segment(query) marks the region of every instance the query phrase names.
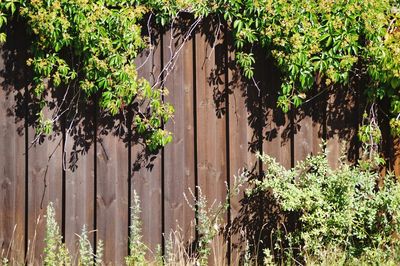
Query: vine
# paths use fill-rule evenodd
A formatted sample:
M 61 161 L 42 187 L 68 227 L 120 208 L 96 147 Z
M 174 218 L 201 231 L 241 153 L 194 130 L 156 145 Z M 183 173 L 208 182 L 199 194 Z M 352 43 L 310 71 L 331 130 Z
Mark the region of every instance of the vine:
M 292 105 L 299 107 L 315 87 L 319 89 L 336 86 L 336 89 L 341 89 L 345 86 L 356 86 L 360 82 L 372 108 L 366 113 L 371 123 L 360 127 L 360 137 L 363 142 L 366 134 L 369 140 L 379 141 L 381 136 L 380 129 L 375 124 L 374 103 L 386 98 L 390 100 L 390 114 L 380 112 L 389 117 L 393 135 L 399 136 L 400 128 L 400 99 L 399 95 L 400 81 L 400 10 L 398 1 L 386 0 L 373 1 L 367 0 L 341 0 L 337 1 L 325 0 L 316 0 L 312 1 L 300 0 L 292 1 L 284 0 L 228 1 L 224 0 L 220 2 L 225 10 L 224 17 L 231 22 L 234 31 L 238 62 L 243 68 L 245 76 L 249 78 L 253 76 L 253 65 L 255 60 L 250 48 L 257 43 L 267 49 L 283 74 L 283 79 L 278 104 L 286 113 Z M 246 48 L 251 52 L 244 52 Z
M 173 107 L 161 99 L 168 91 L 164 88 L 152 87 L 147 80 L 139 78 L 134 60 L 143 49 L 149 45 L 149 40 L 143 36 L 141 26 L 145 14 L 151 13 L 160 25 L 173 24 L 176 17 L 182 12 L 193 13 L 197 23 L 204 17 L 213 14 L 225 19 L 233 33 L 236 51 L 236 60 L 242 68 L 244 76 L 254 80 L 254 64 L 257 59 L 252 52 L 254 45 L 262 46 L 274 60 L 282 73 L 282 84 L 277 104 L 286 113 L 292 106 L 298 107 L 306 100 L 312 91 L 330 88 L 341 89 L 361 84 L 371 106 L 370 110 L 366 111 L 367 117 L 373 116 L 373 124 L 360 126 L 360 138 L 378 141 L 381 135 L 375 122 L 376 103 L 387 98 L 390 103 L 390 113 L 383 113 L 389 118 L 393 135 L 400 136 L 400 9 L 398 0 L 311 0 L 215 0 L 211 1 L 199 0 L 4 0 L 0 2 L 0 27 L 6 22 L 9 14 L 23 17 L 34 37 L 32 58 L 27 62 L 34 69 L 34 92 L 39 102 L 44 102 L 46 88 L 52 86 L 66 89 L 71 86 L 77 86 L 88 96 L 100 94 L 100 106 L 112 114 L 118 114 L 135 101 L 139 103 L 135 111 L 134 124 L 138 132 L 145 135 L 150 148 L 155 150 L 171 141 L 171 133 L 161 128 L 173 115 Z M 41 113 L 39 131 L 49 132 L 54 121 L 46 119 Z M 6 36 L 1 32 L 0 41 L 5 41 Z

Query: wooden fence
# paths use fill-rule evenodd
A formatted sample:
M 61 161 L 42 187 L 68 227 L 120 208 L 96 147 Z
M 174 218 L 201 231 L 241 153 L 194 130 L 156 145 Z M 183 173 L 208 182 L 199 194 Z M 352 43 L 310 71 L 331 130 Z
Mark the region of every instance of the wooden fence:
M 206 21 L 184 42 L 182 31 L 187 32 L 189 28 L 170 29 L 159 36 L 153 50 L 145 52 L 138 60 L 140 75 L 154 82 L 159 78 L 165 78 L 165 85 L 171 93 L 164 98 L 175 106 L 175 118 L 164 126 L 173 132 L 174 142 L 155 154 L 144 152 L 143 147 L 131 131 L 131 116 L 110 117 L 98 110 L 94 99 L 88 103 L 70 106 L 51 136 L 36 139 L 33 118 L 35 106 L 29 99 L 29 73 L 25 65 L 29 43 L 21 29 L 9 34 L 9 41 L 3 46 L 0 67 L 1 72 L 0 107 L 0 249 L 21 260 L 26 256 L 38 264 L 42 259 L 45 209 L 49 202 L 54 202 L 58 220 L 66 245 L 72 254 L 76 254 L 78 237 L 83 225 L 87 224 L 92 242 L 100 239 L 104 241 L 104 258 L 107 263 L 121 264 L 128 253 L 129 218 L 134 189 L 138 194 L 142 204 L 143 240 L 153 250 L 164 242 L 163 236 L 181 227 L 186 240 L 194 233 L 191 223 L 194 218 L 194 212 L 185 201 L 184 194 L 198 186 L 210 201 L 222 201 L 226 194 L 226 184 L 230 185 L 234 174 L 244 167 L 258 171 L 263 170 L 254 155 L 257 150 L 273 156 L 286 167 L 290 167 L 310 154 L 319 152 L 322 139 L 326 139 L 331 164 L 335 165 L 339 157 L 341 140 L 347 140 L 348 159 L 356 160 L 359 148 L 355 134 L 362 112 L 359 91 L 346 88 L 334 95 L 327 89 L 310 97 L 300 109 L 284 114 L 276 108 L 276 99 L 279 88 L 279 73 L 262 51 L 255 51 L 257 58 L 255 82 L 244 79 L 235 65 L 231 42 L 225 28 L 214 21 Z M 241 204 L 236 200 L 231 203 L 226 219 L 230 223 L 240 212 Z M 50 103 L 60 101 L 59 92 L 55 91 L 46 98 Z M 173 64 L 168 66 L 173 56 Z

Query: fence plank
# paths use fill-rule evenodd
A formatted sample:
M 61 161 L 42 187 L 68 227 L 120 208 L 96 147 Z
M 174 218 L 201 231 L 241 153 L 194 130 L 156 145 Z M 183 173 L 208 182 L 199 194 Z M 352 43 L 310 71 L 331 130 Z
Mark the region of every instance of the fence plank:
M 290 122 L 290 114 L 285 114 L 277 105 L 277 99 L 279 95 L 281 85 L 280 76 L 280 72 L 274 65 L 274 63 L 271 58 L 267 58 L 264 51 L 259 51 L 257 57 L 258 64 L 255 67 L 257 76 L 257 80 L 261 85 L 260 92 L 262 100 L 261 115 L 262 124 L 263 138 L 263 152 L 276 159 L 276 161 L 288 169 L 292 166 L 292 148 L 293 134 Z M 266 61 L 270 67 L 265 68 Z
M 313 101 L 306 103 L 299 108 L 294 111 L 295 115 L 294 116 L 294 154 L 293 152 L 294 160 L 294 164 L 305 159 L 308 155 L 313 154 L 313 155 L 318 154 L 321 150 L 322 139 L 324 138 L 324 134 L 326 107 L 326 102 L 316 102 L 317 98 L 316 97 Z
M 283 114 L 281 110 L 279 110 L 275 107 L 268 110 L 266 118 L 267 122 L 264 128 L 264 133 L 263 152 L 274 158 L 282 165 L 288 170 L 292 165 L 291 158 L 291 148 L 292 134 L 290 128 L 290 119 L 289 114 Z
M 165 97 L 165 100 L 173 105 L 175 109 L 174 119 L 170 121 L 166 124 L 166 129 L 173 132 L 173 143 L 165 147 L 164 152 L 164 162 L 165 166 L 164 177 L 164 184 L 165 190 L 164 195 L 165 213 L 164 222 L 166 238 L 172 233 L 172 240 L 174 236 L 182 236 L 182 242 L 188 242 L 193 240 L 195 234 L 192 224 L 194 220 L 194 212 L 186 202 L 184 196 L 184 192 L 190 200 L 189 188 L 194 192 L 195 186 L 194 130 L 193 87 L 193 45 L 192 40 L 183 41 L 182 37 L 174 38 L 181 30 L 180 37 L 189 29 L 178 29 L 174 32 L 168 31 L 164 34 L 164 65 L 171 63 L 173 67 L 167 76 L 165 86 L 170 91 L 169 95 Z M 171 61 L 171 60 L 177 54 L 177 59 Z
M 198 182 L 203 195 L 206 196 L 209 204 L 223 202 L 226 195 L 227 168 L 226 147 L 226 106 L 225 73 L 226 69 L 224 64 L 225 54 L 225 49 L 221 36 L 216 40 L 206 38 L 216 35 L 206 33 L 209 31 L 217 31 L 210 20 L 206 20 L 202 26 L 202 31 L 196 35 L 196 64 L 195 68 L 196 74 L 197 124 L 198 166 Z M 211 263 L 218 265 L 225 263 L 225 250 L 213 250 Z M 220 243 L 224 241 L 222 238 L 218 238 L 212 245 L 219 246 L 216 242 Z
M 234 52 L 229 51 L 228 65 L 231 66 L 228 71 L 229 110 L 229 161 L 230 185 L 231 189 L 235 185 L 234 175 L 238 176 L 245 169 L 253 174 L 258 173 L 257 168 L 254 145 L 259 146 L 255 143 L 259 140 L 258 131 L 256 127 L 252 122 L 252 111 L 254 107 L 252 101 L 249 101 L 247 97 L 249 94 L 248 89 L 254 88 L 248 88 L 248 84 L 244 81 L 239 68 L 234 62 Z M 242 222 L 242 214 L 243 216 L 241 201 L 244 197 L 243 192 L 245 188 L 244 187 L 238 196 L 231 198 L 230 203 L 230 219 L 232 227 L 229 234 L 231 238 L 230 261 L 231 265 L 239 265 L 239 259 L 245 248 L 245 243 L 242 229 L 244 225 Z
M 56 214 L 56 220 L 60 228 L 61 234 L 62 216 L 62 134 L 59 126 L 57 126 L 49 137 L 42 135 L 38 138 L 35 134 L 35 129 L 31 127 L 29 129 L 28 139 L 30 147 L 29 151 L 28 172 L 28 221 L 28 234 L 29 244 L 28 261 L 33 262 L 40 265 L 44 257 L 43 251 L 45 246 L 46 218 L 46 209 L 50 202 L 53 204 Z M 46 109 L 43 111 L 45 119 L 51 119 L 52 110 Z M 58 101 L 54 93 L 47 95 L 46 100 L 51 101 Z M 59 121 L 56 123 L 59 125 Z
M 73 260 L 76 264 L 78 257 L 78 238 L 77 234 L 81 234 L 84 224 L 89 232 L 88 238 L 93 248 L 94 228 L 94 202 L 95 198 L 94 193 L 94 176 L 95 172 L 94 165 L 94 132 L 95 126 L 93 122 L 95 113 L 93 105 L 84 106 L 82 104 L 73 108 L 79 108 L 78 114 L 75 118 L 75 109 L 67 115 L 65 134 L 65 148 L 64 152 L 66 183 L 65 224 L 65 241 L 68 249 L 73 257 Z
M 0 89 L 0 121 L 0 222 L 0 257 L 17 260 L 11 263 L 23 263 L 24 257 L 25 225 L 25 151 L 24 119 L 17 116 L 18 104 L 24 104 L 24 102 L 18 102 L 17 98 L 23 101 L 24 97 L 24 90 L 18 91 L 17 87 L 5 85 Z M 3 52 L 0 57 L 0 68 L 5 69 L 4 58 Z M 0 82 L 3 84 L 6 77 L 1 76 Z
M 97 240 L 102 240 L 104 243 L 104 262 L 107 264 L 123 264 L 125 256 L 127 256 L 128 230 L 128 165 L 128 150 L 124 138 L 128 131 L 123 124 L 123 118 L 110 117 L 106 118 L 100 113 L 99 121 L 111 121 L 110 124 L 98 123 L 97 146 L 97 217 Z
M 357 131 L 359 119 L 358 108 L 356 104 L 357 100 L 357 91 L 345 87 L 344 88 L 328 90 L 327 94 L 328 102 L 327 100 L 326 125 L 326 145 L 328 153 L 327 157 L 331 167 L 337 167 L 339 162 L 340 154 L 343 148 L 347 151 L 347 158 L 350 162 L 354 162 L 358 156 Z
M 400 142 L 399 138 L 395 138 L 393 141 L 394 150 L 393 167 L 392 171 L 394 171 L 394 173 L 397 178 L 397 180 L 400 180 Z
M 131 154 L 132 162 L 132 171 L 131 175 L 132 183 L 132 192 L 136 191 L 141 201 L 141 207 L 142 211 L 140 216 L 142 224 L 143 240 L 150 250 L 147 255 L 148 259 L 152 259 L 158 246 L 162 245 L 162 224 L 163 220 L 162 213 L 162 200 L 161 196 L 162 188 L 162 163 L 161 152 L 154 154 L 149 154 L 141 143 L 133 141 Z M 159 42 L 153 46 L 152 50 L 143 52 L 137 60 L 137 65 L 141 67 L 138 72 L 139 76 L 148 79 L 152 85 L 157 81 L 159 76 L 161 63 L 161 50 Z

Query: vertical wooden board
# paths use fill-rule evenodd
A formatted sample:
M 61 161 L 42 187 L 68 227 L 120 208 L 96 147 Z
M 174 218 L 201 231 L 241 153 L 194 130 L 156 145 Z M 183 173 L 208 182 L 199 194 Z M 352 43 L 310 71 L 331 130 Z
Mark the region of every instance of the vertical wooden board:
M 263 110 L 262 122 L 263 126 L 262 132 L 263 136 L 263 152 L 276 159 L 276 161 L 288 169 L 292 166 L 291 149 L 293 138 L 293 134 L 290 122 L 290 113 L 285 114 L 277 105 L 277 98 L 278 98 L 281 85 L 279 70 L 275 66 L 271 59 L 263 58 L 265 55 L 260 53 L 258 59 L 259 64 L 255 67 L 263 72 L 259 73 L 257 78 L 262 86 L 260 94 L 262 101 L 260 110 Z
M 251 124 L 257 133 L 257 137 L 253 138 L 252 149 L 262 152 L 274 158 L 286 168 L 291 168 L 291 154 L 292 134 L 290 124 L 290 116 L 284 113 L 277 105 L 277 101 L 281 86 L 281 73 L 275 65 L 274 61 L 270 58 L 265 50 L 257 46 L 254 50 L 255 61 L 254 70 L 254 76 L 253 80 L 246 79 L 248 84 L 247 89 L 247 105 L 251 112 Z
M 94 134 L 95 126 L 92 122 L 94 119 L 94 106 L 79 106 L 79 117 L 74 117 L 74 115 L 68 115 L 66 121 L 64 159 L 66 184 L 65 221 L 65 240 L 67 247 L 73 258 L 73 262 L 77 264 L 78 254 L 78 244 L 79 238 L 76 234 L 81 234 L 84 225 L 86 225 L 86 229 L 90 232 L 88 237 L 93 247 L 93 239 L 94 234 L 93 230 L 94 218 L 94 175 L 95 171 L 94 166 Z
M 37 264 L 41 264 L 44 258 L 44 254 L 46 227 L 46 213 L 48 205 L 52 203 L 54 207 L 56 215 L 56 219 L 61 233 L 62 203 L 62 177 L 63 173 L 62 168 L 62 134 L 59 129 L 55 129 L 53 133 L 49 136 L 42 136 L 38 139 L 35 133 L 35 129 L 30 126 L 29 131 L 28 139 L 30 147 L 28 153 L 28 218 L 28 236 L 29 242 L 28 261 Z M 53 110 L 45 109 L 43 115 L 47 118 L 52 118 Z M 51 95 L 46 98 L 51 102 Z
M 120 265 L 124 263 L 124 259 L 127 255 L 128 233 L 128 192 L 129 188 L 128 183 L 128 150 L 122 136 L 115 134 L 118 130 L 117 125 L 119 117 L 102 117 L 101 114 L 98 118 L 97 151 L 97 194 L 96 198 L 97 202 L 97 240 L 102 240 L 104 244 L 104 264 Z M 108 128 L 102 128 L 102 123 L 109 123 L 114 126 Z
M 7 258 L 13 263 L 23 263 L 24 257 L 25 225 L 25 148 L 24 121 L 16 117 L 16 102 L 15 98 L 23 99 L 23 91 L 18 91 L 13 87 L 5 87 L 0 88 L 0 172 L 0 257 Z M 4 69 L 4 61 L 2 53 L 0 56 L 0 69 Z M 0 77 L 0 82 L 3 83 L 4 78 Z
M 236 65 L 234 69 L 229 69 L 228 76 L 228 81 L 230 94 L 228 99 L 229 103 L 229 158 L 230 187 L 233 188 L 235 180 L 233 176 L 239 176 L 245 169 L 253 174 L 257 174 L 255 152 L 252 147 L 252 141 L 257 133 L 257 130 L 250 125 L 251 114 L 247 104 L 247 84 L 241 81 L 240 69 Z M 241 233 L 241 228 L 245 226 L 241 223 L 242 215 L 241 210 L 242 206 L 240 201 L 243 199 L 245 187 L 243 187 L 240 194 L 230 199 L 230 219 L 231 223 L 230 234 L 231 239 L 230 256 L 230 265 L 239 265 L 240 256 L 245 247 L 245 242 Z M 228 62 L 233 62 L 234 53 L 230 51 L 229 54 Z
M 293 153 L 295 166 L 299 161 L 304 160 L 307 156 L 311 154 L 315 155 L 322 151 L 321 147 L 322 141 L 324 137 L 324 120 L 326 105 L 316 103 L 317 99 L 312 102 L 305 103 L 299 108 L 293 111 L 295 112 L 293 124 L 294 130 L 294 149 Z
M 190 198 L 189 189 L 194 192 L 195 180 L 195 176 L 194 165 L 195 161 L 194 154 L 194 121 L 193 98 L 193 45 L 192 40 L 188 40 L 184 43 L 181 37 L 176 37 L 180 30 L 173 31 L 175 32 L 167 31 L 163 36 L 164 44 L 164 65 L 171 63 L 173 67 L 166 79 L 165 87 L 169 90 L 169 95 L 165 97 L 165 101 L 173 105 L 175 109 L 174 118 L 166 124 L 166 129 L 173 133 L 173 142 L 164 148 L 164 163 L 165 167 L 164 176 L 164 198 L 165 218 L 164 216 L 165 237 L 168 239 L 171 233 L 173 237 L 174 232 L 178 232 L 184 242 L 192 241 L 194 237 L 194 229 L 191 225 L 194 220 L 194 212 L 187 203 L 184 197 L 184 192 Z M 176 60 L 171 60 L 177 53 Z M 182 49 L 178 51 L 182 45 L 184 45 Z
M 392 170 L 397 178 L 397 180 L 400 180 L 400 142 L 399 138 L 395 138 L 393 141 L 393 150 L 394 150 L 393 154 L 394 158 L 392 158 L 393 164 L 393 168 Z
M 339 100 L 333 93 L 328 96 L 327 111 L 327 122 L 326 120 L 328 137 L 326 140 L 326 146 L 328 153 L 328 159 L 330 166 L 336 168 L 338 165 L 338 160 L 340 156 L 342 141 L 345 141 L 339 137 L 339 134 L 340 128 L 344 126 L 343 121 L 341 121 L 334 115 L 338 110 L 336 108 L 340 106 L 335 106 L 335 100 Z
M 221 201 L 225 200 L 226 188 L 225 184 L 226 180 L 226 135 L 225 96 L 217 99 L 217 94 L 224 93 L 224 75 L 214 76 L 217 67 L 221 67 L 221 65 L 217 66 L 216 61 L 216 57 L 224 57 L 224 55 L 216 52 L 216 49 L 211 54 L 212 46 L 202 32 L 196 35 L 196 69 L 197 77 L 196 81 L 197 117 L 198 166 L 199 184 L 211 204 L 214 200 Z M 222 41 L 219 39 L 217 45 L 221 45 Z M 217 105 L 216 101 L 220 101 Z
M 328 154 L 327 156 L 330 166 L 336 168 L 338 165 L 342 150 L 346 151 L 347 160 L 354 162 L 357 156 L 357 132 L 359 116 L 358 113 L 358 107 L 356 104 L 357 97 L 356 92 L 348 88 L 344 87 L 339 89 L 332 89 L 328 91 L 327 101 L 326 122 L 326 146 Z
M 333 95 L 328 99 L 327 116 L 327 131 L 329 135 L 331 136 L 326 139 L 326 148 L 328 153 L 327 155 L 330 166 L 334 168 L 338 167 L 339 162 L 338 159 L 340 158 L 340 154 L 343 143 L 336 131 L 329 126 L 329 122 L 334 122 L 329 119 L 329 112 L 332 111 L 331 108 L 334 101 L 334 97 Z
M 288 114 L 283 114 L 281 110 L 280 111 L 277 106 L 276 108 L 268 110 L 266 118 L 266 125 L 263 129 L 264 140 L 263 143 L 263 152 L 276 159 L 277 163 L 278 162 L 288 170 L 291 166 L 291 142 L 290 121 Z M 282 121 L 282 124 L 277 123 L 276 118 L 279 117 L 278 119 Z
M 132 196 L 135 190 L 141 201 L 141 216 L 143 241 L 149 249 L 147 256 L 150 260 L 154 258 L 155 251 L 162 243 L 162 224 L 163 220 L 162 213 L 162 165 L 161 150 L 156 154 L 145 154 L 144 147 L 141 143 L 132 143 L 131 157 L 132 159 L 132 172 L 130 177 L 132 181 Z M 141 66 L 138 72 L 139 76 L 147 79 L 152 84 L 159 82 L 158 78 L 160 73 L 161 57 L 160 43 L 154 45 L 152 51 L 146 50 L 136 59 L 137 66 Z M 130 202 L 132 207 L 133 201 Z
M 226 196 L 227 167 L 226 140 L 226 110 L 225 71 L 226 71 L 224 63 L 226 51 L 221 37 L 214 42 L 206 37 L 215 35 L 208 32 L 215 30 L 209 25 L 216 25 L 211 21 L 205 20 L 201 28 L 200 32 L 196 34 L 196 64 L 195 69 L 196 73 L 197 125 L 198 126 L 197 133 L 198 183 L 201 189 L 201 193 L 206 197 L 209 204 L 223 202 Z M 216 249 L 210 258 L 210 264 L 220 265 L 224 263 L 225 255 L 225 251 Z M 222 237 L 216 239 L 213 244 L 219 246 L 223 241 Z
M 140 217 L 142 224 L 142 240 L 148 248 L 147 259 L 153 260 L 158 247 L 161 247 L 162 241 L 162 210 L 161 201 L 162 203 L 161 194 L 161 157 L 160 154 L 151 156 L 149 157 L 152 159 L 146 159 L 146 163 L 139 168 L 133 169 L 132 177 L 132 190 L 136 192 L 140 199 L 141 212 Z M 132 148 L 132 159 L 134 164 L 138 161 L 142 160 L 141 156 L 142 150 L 140 145 L 137 145 Z

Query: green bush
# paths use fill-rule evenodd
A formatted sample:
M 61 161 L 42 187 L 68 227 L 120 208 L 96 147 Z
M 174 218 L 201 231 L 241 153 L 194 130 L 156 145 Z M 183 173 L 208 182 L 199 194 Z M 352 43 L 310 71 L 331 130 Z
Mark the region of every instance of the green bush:
M 55 210 L 53 204 L 54 203 L 50 203 L 47 208 L 46 217 L 46 233 L 44 241 L 45 241 L 44 256 L 44 265 L 71 265 L 71 258 L 69 253 L 65 245 L 62 241 L 62 237 L 60 233 L 60 230 L 55 217 L 56 217 Z
M 263 191 L 270 191 L 282 210 L 288 214 L 297 214 L 298 224 L 289 232 L 280 232 L 291 251 L 300 249 L 300 254 L 306 262 L 321 261 L 327 257 L 327 250 L 337 250 L 333 253 L 342 253 L 346 261 L 362 259 L 366 262 L 377 261 L 384 261 L 390 258 L 400 262 L 400 256 L 395 257 L 396 250 L 400 246 L 397 238 L 400 230 L 400 185 L 391 174 L 381 177 L 378 171 L 374 170 L 364 163 L 360 166 L 352 166 L 342 161 L 337 170 L 330 167 L 325 153 L 315 156 L 310 156 L 303 162 L 298 163 L 295 168 L 287 170 L 270 157 L 266 155 L 258 155 L 266 167 L 263 179 L 252 181 L 253 187 L 246 192 L 251 194 Z M 283 224 L 281 228 L 287 228 Z

